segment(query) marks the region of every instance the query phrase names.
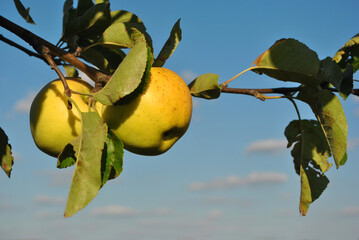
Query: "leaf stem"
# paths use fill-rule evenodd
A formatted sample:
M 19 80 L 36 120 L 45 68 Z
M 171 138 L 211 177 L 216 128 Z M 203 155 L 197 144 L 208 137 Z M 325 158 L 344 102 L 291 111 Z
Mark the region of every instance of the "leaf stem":
M 256 68 L 259 68 L 256 66 L 248 68 L 247 69 L 239 73 L 230 79 L 222 83 L 221 86 L 227 87 L 229 83 L 241 75 L 247 72 Z

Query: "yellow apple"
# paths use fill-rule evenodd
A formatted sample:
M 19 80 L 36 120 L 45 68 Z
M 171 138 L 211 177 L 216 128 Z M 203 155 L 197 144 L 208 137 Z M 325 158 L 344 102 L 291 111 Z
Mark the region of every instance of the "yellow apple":
M 163 153 L 170 149 L 184 134 L 188 128 L 190 123 L 192 112 L 192 98 L 188 86 L 181 77 L 169 69 L 157 67 L 152 67 L 150 71 L 150 75 L 146 89 L 144 92 L 128 103 L 104 107 L 102 114 L 103 119 L 114 132 L 122 141 L 126 150 L 137 154 L 146 155 L 158 155 Z
M 66 145 L 81 133 L 81 121 L 80 116 L 74 105 L 70 111 L 67 107 L 67 101 L 63 94 L 64 88 L 61 80 L 57 79 L 44 86 L 36 96 L 32 103 L 30 111 L 30 127 L 33 139 L 38 148 L 50 156 L 57 157 Z M 92 86 L 86 82 L 80 79 L 71 78 L 66 80 L 71 90 L 83 93 L 90 93 Z M 81 111 L 88 111 L 87 101 L 85 96 L 77 94 L 72 94 L 72 98 L 76 103 Z

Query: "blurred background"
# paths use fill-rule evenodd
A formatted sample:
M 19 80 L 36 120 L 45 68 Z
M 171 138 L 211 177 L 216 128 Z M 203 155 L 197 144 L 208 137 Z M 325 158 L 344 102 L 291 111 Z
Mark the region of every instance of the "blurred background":
M 290 121 L 298 118 L 291 102 L 284 99 L 261 101 L 253 97 L 233 94 L 224 94 L 217 100 L 194 99 L 194 109 L 192 121 L 187 133 L 169 152 L 157 157 L 144 157 L 125 152 L 124 169 L 120 177 L 107 183 L 100 191 L 98 195 L 87 207 L 70 218 L 63 218 L 67 195 L 70 186 L 73 168 L 62 170 L 56 169 L 56 159 L 46 155 L 36 148 L 31 137 L 29 125 L 29 110 L 33 97 L 48 82 L 56 78 L 56 73 L 40 60 L 29 56 L 0 41 L 0 83 L 0 125 L 9 137 L 15 158 L 11 180 L 3 172 L 0 176 L 0 239 L 14 240 L 71 239 L 98 239 L 155 240 L 162 239 L 185 240 L 234 240 L 238 239 L 261 240 L 277 239 L 314 240 L 359 239 L 359 192 L 357 187 L 359 182 L 359 124 L 359 98 L 351 96 L 343 103 L 349 127 L 348 162 L 337 171 L 334 167 L 326 174 L 331 182 L 320 198 L 311 205 L 307 216 L 301 217 L 298 210 L 300 187 L 299 177 L 295 173 L 290 150 L 286 148 L 284 130 Z M 182 41 L 165 66 L 181 75 L 188 84 L 198 75 L 210 72 L 219 74 L 221 83 L 249 67 L 254 60 L 277 40 L 284 38 L 296 38 L 318 53 L 320 59 L 333 55 L 348 40 L 359 32 L 358 1 L 308 1 L 236 1 L 232 0 L 216 1 L 188 1 L 170 2 L 163 0 L 142 1 L 136 0 L 111 1 L 111 10 L 124 9 L 137 14 L 144 22 L 152 38 L 156 56 L 166 41 L 175 22 L 181 17 Z M 29 25 L 19 16 L 12 1 L 0 1 L 1 15 L 55 44 L 61 36 L 63 1 L 36 1 L 22 0 L 24 5 L 31 8 L 30 13 L 37 25 Z M 231 83 L 230 87 L 247 88 L 263 88 L 297 86 L 248 72 Z M 298 103 L 303 118 L 315 118 L 308 106 Z M 26 46 L 21 40 L 0 27 L 0 34 Z

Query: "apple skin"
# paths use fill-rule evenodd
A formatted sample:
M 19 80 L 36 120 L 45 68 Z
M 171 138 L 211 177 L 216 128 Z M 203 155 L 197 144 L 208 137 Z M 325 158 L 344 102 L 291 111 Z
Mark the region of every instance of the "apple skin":
M 181 77 L 174 72 L 168 69 L 160 67 L 152 67 L 150 71 L 150 75 L 146 89 L 144 92 L 128 103 L 104 107 L 102 113 L 102 117 L 109 127 L 122 141 L 125 149 L 133 153 L 143 155 L 159 155 L 167 151 L 182 137 L 189 127 L 192 113 L 192 98 L 188 86 Z
M 57 79 L 49 83 L 43 87 L 33 100 L 30 111 L 30 127 L 32 136 L 37 147 L 42 151 L 50 156 L 57 157 L 66 145 L 81 133 L 81 119 L 77 110 L 74 105 L 71 110 L 67 110 L 67 101 L 63 94 L 64 88 L 61 80 Z M 88 83 L 80 79 L 72 78 L 66 80 L 71 90 L 83 93 L 90 93 L 92 86 Z M 77 94 L 72 94 L 71 98 L 75 101 L 81 111 L 88 111 L 88 106 L 84 96 Z

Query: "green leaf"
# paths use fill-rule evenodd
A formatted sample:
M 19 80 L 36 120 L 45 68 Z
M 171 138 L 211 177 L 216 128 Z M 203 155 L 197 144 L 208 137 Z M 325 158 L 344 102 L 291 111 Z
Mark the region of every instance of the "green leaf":
M 124 52 L 119 49 L 110 49 L 99 45 L 90 48 L 85 51 L 81 53 L 81 58 L 82 58 L 94 65 L 102 71 L 106 73 L 111 74 L 115 71 L 121 62 L 122 62 L 126 55 Z
M 72 36 L 77 35 L 81 37 L 85 37 L 96 36 L 100 34 L 110 25 L 111 21 L 109 6 L 107 3 L 100 3 L 102 4 L 97 4 L 93 6 L 83 13 L 83 15 L 77 17 L 73 17 L 75 9 L 73 12 L 68 6 L 68 15 L 63 35 L 62 40 L 66 41 L 70 39 Z
M 332 165 L 327 160 L 331 155 L 330 149 L 327 141 L 319 122 L 312 120 L 295 120 L 288 125 L 285 130 L 285 135 L 288 141 L 288 148 L 294 144 L 295 144 L 291 152 L 296 172 L 299 174 L 300 165 L 304 164 L 306 165 L 311 164 L 318 169 L 323 173 L 329 170 Z
M 329 57 L 327 57 L 327 58 L 321 61 L 321 66 L 320 73 L 319 75 L 322 80 L 322 82 L 327 82 L 333 85 L 339 92 L 343 99 L 347 99 L 351 92 L 353 87 L 353 77 L 352 66 L 348 67 L 345 71 L 344 74 L 338 64 Z
M 60 169 L 69 167 L 75 164 L 77 159 L 78 153 L 80 146 L 81 137 L 79 136 L 74 139 L 68 144 L 65 147 L 58 157 L 57 166 L 57 168 L 61 168 Z
M 128 95 L 134 91 L 140 84 L 145 71 L 147 66 L 147 62 L 150 61 L 151 56 L 148 50 L 147 45 L 145 41 L 138 41 L 130 51 L 121 63 L 112 76 L 104 88 L 94 94 L 93 97 L 98 101 L 105 105 L 112 105 L 122 98 Z
M 128 22 L 142 24 L 142 28 L 145 29 L 146 29 L 141 19 L 136 15 L 130 12 L 123 10 L 118 10 L 116 11 L 111 11 L 111 20 L 112 24 L 117 23 L 124 23 Z
M 353 68 L 353 72 L 355 73 L 359 68 L 359 34 L 357 34 L 344 44 L 337 52 L 333 58 L 334 62 L 335 60 L 343 70 L 347 68 L 350 64 Z
M 300 197 L 300 203 L 299 207 L 300 211 L 303 216 L 307 213 L 310 204 L 316 200 L 326 188 L 329 182 L 328 178 L 326 176 L 319 173 L 314 169 L 312 167 L 308 166 L 305 167 L 301 166 L 300 169 L 301 192 Z
M 123 169 L 123 164 L 124 146 L 121 140 L 110 130 L 109 129 L 107 136 L 105 144 L 105 147 L 102 158 L 102 167 L 101 171 L 102 175 L 102 185 L 104 185 L 107 181 L 115 178 L 119 176 L 121 173 Z
M 22 16 L 24 20 L 25 19 L 27 23 L 34 24 L 35 24 L 35 23 L 31 17 L 29 11 L 30 13 L 30 8 L 25 9 L 25 8 L 21 1 L 19 0 L 14 0 L 15 5 L 17 10 L 21 16 Z
M 76 10 L 76 16 L 81 16 L 94 5 L 92 0 L 78 0 L 78 2 Z
M 188 85 L 192 96 L 208 99 L 215 99 L 219 97 L 221 92 L 221 88 L 218 83 L 219 75 L 211 73 L 207 73 L 199 76 L 195 79 Z
M 65 213 L 65 217 L 69 217 L 84 208 L 98 193 L 103 183 L 101 170 L 102 162 L 101 163 L 103 150 L 104 150 L 107 132 L 107 125 L 103 123 L 101 118 L 96 112 L 87 112 L 81 113 L 82 125 L 82 132 L 80 136 L 78 149 L 75 149 L 77 157 L 74 173 L 68 197 Z
M 171 56 L 177 47 L 182 38 L 182 32 L 180 26 L 180 18 L 175 24 L 172 29 L 169 37 L 165 44 L 161 50 L 154 63 L 153 64 L 154 67 L 162 67 L 165 63 L 167 59 Z
M 77 69 L 70 65 L 63 65 L 64 68 L 66 72 L 66 77 L 78 78 L 79 74 L 77 70 Z
M 65 40 L 69 38 L 71 36 L 66 36 L 70 34 L 67 33 L 71 31 L 69 29 L 71 25 L 71 24 L 76 17 L 76 11 L 73 7 L 73 0 L 66 0 L 63 6 L 63 28 L 62 33 L 61 40 Z
M 332 154 L 336 164 L 337 168 L 345 162 L 347 158 L 346 152 L 347 144 L 347 140 L 348 128 L 345 114 L 341 104 L 338 98 L 335 94 L 328 90 L 322 90 L 317 88 L 305 87 L 299 92 L 297 98 L 300 100 L 308 104 L 311 108 L 319 122 L 322 128 L 330 148 Z
M 110 46 L 125 48 L 132 48 L 135 44 L 131 37 L 131 32 L 132 32 L 131 28 L 136 28 L 136 23 L 124 23 L 120 22 L 111 25 L 105 30 L 99 40 L 94 44 L 98 44 Z
M 278 80 L 296 82 L 307 85 L 315 85 L 319 83 L 317 76 L 319 71 L 320 63 L 318 56 L 315 52 L 302 43 L 294 39 L 283 39 L 279 40 L 253 62 L 252 66 L 256 65 L 253 70 L 255 72 L 259 74 L 265 74 Z
M 324 174 L 332 166 L 327 159 L 331 156 L 329 147 L 322 129 L 318 121 L 310 120 L 294 120 L 285 128 L 285 135 L 288 141 L 288 148 L 295 144 L 291 152 L 296 172 L 300 177 L 301 185 L 300 204 L 299 208 L 302 215 L 306 215 L 306 214 L 311 203 L 318 199 L 327 186 L 329 181 Z
M 11 146 L 8 142 L 8 137 L 1 127 L 0 129 L 0 163 L 1 167 L 10 179 L 10 177 L 11 173 L 13 164 L 14 164 L 14 159 L 11 152 Z

